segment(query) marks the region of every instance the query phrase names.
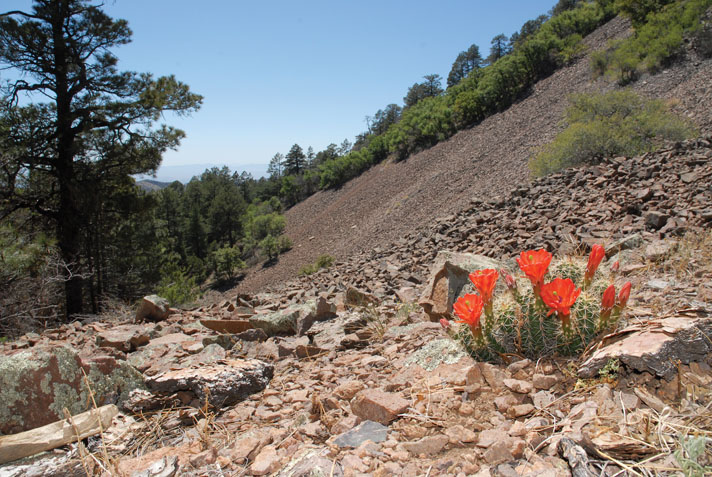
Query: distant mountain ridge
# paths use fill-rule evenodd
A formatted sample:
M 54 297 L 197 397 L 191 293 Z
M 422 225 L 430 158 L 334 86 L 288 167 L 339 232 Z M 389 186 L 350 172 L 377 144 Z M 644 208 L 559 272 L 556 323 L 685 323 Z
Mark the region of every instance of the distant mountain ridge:
M 160 190 L 170 185 L 170 182 L 163 182 L 156 180 L 146 179 L 136 181 L 136 185 L 140 187 L 143 191 L 151 192 Z
M 169 165 L 161 165 L 154 176 L 146 175 L 136 175 L 137 181 L 142 180 L 154 180 L 169 183 L 176 181 L 186 184 L 194 177 L 198 177 L 204 172 L 214 167 L 220 168 L 227 166 L 233 172 L 241 173 L 246 172 L 252 175 L 253 178 L 258 179 L 267 175 L 267 164 L 249 163 L 251 164 L 228 164 L 203 163 L 199 164 Z

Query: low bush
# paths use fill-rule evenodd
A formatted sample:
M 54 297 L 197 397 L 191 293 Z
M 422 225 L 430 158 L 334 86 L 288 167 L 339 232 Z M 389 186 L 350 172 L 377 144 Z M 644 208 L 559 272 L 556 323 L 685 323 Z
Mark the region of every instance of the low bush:
M 530 161 L 530 169 L 534 175 L 541 176 L 568 167 L 584 164 L 595 163 L 606 157 L 613 157 L 621 155 L 631 156 L 652 150 L 663 140 L 681 140 L 691 136 L 694 130 L 686 121 L 670 113 L 661 101 L 642 99 L 630 90 L 622 90 L 598 95 L 580 94 L 571 96 L 570 105 L 565 114 L 564 123 L 568 125 L 553 141 L 542 148 Z
M 259 247 L 263 255 L 270 261 L 276 260 L 278 256 L 292 247 L 292 242 L 287 236 L 281 235 L 276 237 L 269 234 L 259 243 Z
M 193 303 L 200 295 L 200 291 L 195 278 L 187 274 L 186 271 L 178 267 L 175 267 L 164 272 L 161 280 L 158 285 L 157 294 L 167 300 L 173 306 L 187 305 Z
M 317 261 L 315 263 L 302 267 L 298 274 L 301 276 L 307 276 L 317 272 L 318 271 L 323 268 L 328 268 L 332 266 L 334 261 L 333 257 L 327 254 L 318 257 Z
M 220 280 L 229 280 L 235 277 L 235 274 L 246 267 L 245 262 L 240 258 L 241 254 L 238 246 L 224 246 L 214 251 L 211 257 L 213 270 L 216 276 Z

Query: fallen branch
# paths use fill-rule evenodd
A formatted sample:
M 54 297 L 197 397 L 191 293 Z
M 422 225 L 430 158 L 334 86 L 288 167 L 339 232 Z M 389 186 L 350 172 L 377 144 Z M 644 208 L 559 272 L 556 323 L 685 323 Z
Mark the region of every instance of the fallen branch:
M 38 428 L 12 435 L 0 436 L 0 464 L 23 458 L 81 440 L 99 433 L 110 425 L 112 418 L 118 414 L 118 410 L 115 405 L 111 404 L 74 416 L 71 420 L 66 419 Z

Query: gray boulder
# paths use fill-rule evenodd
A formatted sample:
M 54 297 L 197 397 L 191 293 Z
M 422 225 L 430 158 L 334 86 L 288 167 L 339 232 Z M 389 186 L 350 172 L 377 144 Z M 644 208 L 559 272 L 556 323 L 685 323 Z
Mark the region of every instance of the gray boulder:
M 143 298 L 136 314 L 136 322 L 147 321 L 161 321 L 166 319 L 170 315 L 169 303 L 166 299 L 162 298 L 157 295 L 150 295 Z
M 502 268 L 502 262 L 481 255 L 444 251 L 440 251 L 437 256 L 431 269 L 430 278 L 420 299 L 419 303 L 432 321 L 437 321 L 450 315 L 453 303 L 463 294 L 466 287 L 470 283 L 468 275 L 476 270 L 492 268 L 498 270 Z

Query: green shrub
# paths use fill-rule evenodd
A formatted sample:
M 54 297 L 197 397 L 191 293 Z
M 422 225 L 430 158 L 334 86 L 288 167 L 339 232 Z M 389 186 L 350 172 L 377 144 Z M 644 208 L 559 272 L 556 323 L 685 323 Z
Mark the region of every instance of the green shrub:
M 317 272 L 318 271 L 323 268 L 328 268 L 333 265 L 334 259 L 332 256 L 326 254 L 318 257 L 317 261 L 315 263 L 302 267 L 298 274 L 301 276 L 307 276 Z
M 670 3 L 675 0 L 617 0 L 616 5 L 619 11 L 630 18 L 634 25 L 639 25 L 644 24 L 649 14 L 656 12 L 662 9 L 662 7 Z
M 189 255 L 186 259 L 186 273 L 190 276 L 195 278 L 197 283 L 201 283 L 205 281 L 208 274 L 208 270 L 206 266 L 204 261 L 197 257 L 193 255 Z
M 157 288 L 157 294 L 169 301 L 172 306 L 184 305 L 193 303 L 200 295 L 199 289 L 194 277 L 188 275 L 185 270 L 176 267 L 169 270 L 165 271 Z
M 280 235 L 277 240 L 278 248 L 280 254 L 292 248 L 293 244 L 290 238 L 285 235 Z
M 578 94 L 570 98 L 570 105 L 566 112 L 564 121 L 567 126 L 552 142 L 542 148 L 530 162 L 530 168 L 534 175 L 541 176 L 567 167 L 596 162 L 604 158 L 622 155 L 630 156 L 653 150 L 661 140 L 681 140 L 693 134 L 693 129 L 686 121 L 669 113 L 662 101 L 646 101 L 627 89 L 598 95 Z
M 269 235 L 276 236 L 282 233 L 285 227 L 285 217 L 277 212 L 271 212 L 266 214 L 253 216 L 246 226 L 246 234 L 259 241 Z
M 712 6 L 712 0 L 681 0 L 665 5 L 668 1 L 651 0 L 644 2 L 630 1 L 626 0 L 619 3 L 619 10 L 630 15 L 636 27 L 634 35 L 627 39 L 612 42 L 606 51 L 595 54 L 592 60 L 592 69 L 595 76 L 604 75 L 616 80 L 621 84 L 626 84 L 637 79 L 643 72 L 654 72 L 668 65 L 682 50 L 685 37 L 691 34 L 696 34 L 701 30 L 702 24 L 701 20 L 705 11 Z
M 280 254 L 288 250 L 292 247 L 292 242 L 287 236 L 283 235 L 276 237 L 270 234 L 269 234 L 259 243 L 259 247 L 263 255 L 267 257 L 267 259 L 271 261 L 276 259 Z
M 235 274 L 246 267 L 245 263 L 241 260 L 240 256 L 241 256 L 239 248 L 236 246 L 225 246 L 220 248 L 219 248 L 212 253 L 212 263 L 215 274 L 218 279 L 224 279 L 228 280 L 234 278 Z
M 390 127 L 386 135 L 386 140 L 388 144 L 389 152 L 395 154 L 399 160 L 405 159 L 408 155 L 432 146 L 446 139 L 456 132 L 452 111 L 449 103 L 451 98 L 443 96 L 425 98 L 404 111 L 400 121 Z

